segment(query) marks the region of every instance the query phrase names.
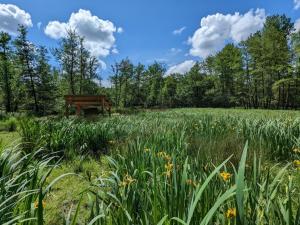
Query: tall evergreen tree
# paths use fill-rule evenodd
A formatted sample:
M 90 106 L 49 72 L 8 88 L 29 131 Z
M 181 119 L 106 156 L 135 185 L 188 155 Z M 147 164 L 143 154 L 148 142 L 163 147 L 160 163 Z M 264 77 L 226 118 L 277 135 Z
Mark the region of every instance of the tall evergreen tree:
M 155 62 L 155 63 L 149 66 L 146 73 L 147 73 L 148 92 L 147 101 L 147 106 L 161 106 L 162 102 L 162 96 L 163 80 L 163 76 L 165 72 L 165 69 L 163 65 L 157 62 Z
M 280 16 L 278 15 L 267 17 L 262 33 L 263 53 L 263 58 L 262 58 L 264 74 L 265 74 L 266 93 L 267 97 L 265 103 L 266 109 L 271 107 L 273 97 L 272 86 L 276 81 L 287 78 L 289 75 L 289 69 L 291 58 L 288 41 L 290 35 L 293 27 L 293 23 L 284 15 Z M 276 104 L 279 109 L 281 96 L 284 93 L 281 93 L 282 88 L 279 88 L 278 91 L 279 100 Z
M 40 106 L 39 107 L 41 112 L 40 113 L 44 115 L 48 114 L 54 111 L 55 109 L 55 100 L 57 96 L 57 87 L 55 82 L 56 80 L 53 75 L 51 68 L 48 62 L 49 60 L 48 53 L 47 49 L 43 46 L 42 46 L 37 49 L 36 75 L 37 73 L 39 77 L 40 78 L 38 87 L 37 88 L 38 97 Z
M 14 42 L 16 49 L 17 63 L 20 73 L 20 78 L 25 84 L 27 96 L 26 106 L 27 104 L 31 110 L 32 106 L 33 105 L 33 109 L 35 113 L 39 113 L 39 106 L 37 92 L 37 86 L 39 81 L 39 77 L 35 72 L 35 47 L 27 38 L 27 31 L 26 26 L 20 25 L 18 29 L 19 34 L 17 38 L 16 38 Z M 33 100 L 33 104 L 31 102 L 31 98 Z
M 11 112 L 13 109 L 12 105 L 13 99 L 12 88 L 12 84 L 11 63 L 11 49 L 9 44 L 10 44 L 11 37 L 7 33 L 1 32 L 0 35 L 0 80 L 1 88 L 3 92 L 3 98 L 6 112 Z
M 240 77 L 243 71 L 242 60 L 242 55 L 240 49 L 236 47 L 232 44 L 228 44 L 216 55 L 215 64 L 215 69 L 218 75 L 220 80 L 220 84 L 221 92 L 224 102 L 224 106 L 228 107 L 236 105 L 236 97 L 238 85 L 237 81 Z M 238 84 L 242 86 L 242 83 Z

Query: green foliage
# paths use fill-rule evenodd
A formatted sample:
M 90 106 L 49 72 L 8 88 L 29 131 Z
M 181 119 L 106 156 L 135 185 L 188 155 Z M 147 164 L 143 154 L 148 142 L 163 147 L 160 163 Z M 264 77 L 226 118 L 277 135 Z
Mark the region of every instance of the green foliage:
M 95 155 L 107 152 L 111 133 L 107 124 L 103 125 L 99 123 L 95 124 L 91 123 L 65 119 L 56 121 L 48 120 L 43 120 L 39 121 L 31 119 L 25 119 L 20 121 L 20 132 L 25 150 L 29 151 L 33 148 L 45 147 L 45 151 L 56 152 L 69 158 L 78 155 L 89 153 Z
M 0 85 L 3 92 L 3 98 L 6 112 L 10 112 L 12 111 L 13 103 L 12 84 L 11 63 L 10 59 L 11 57 L 11 50 L 9 45 L 11 37 L 7 33 L 1 32 L 0 35 Z
M 80 37 L 76 32 L 76 31 L 71 29 L 67 31 L 67 37 L 63 38 L 60 42 L 60 47 L 55 49 L 54 54 L 63 70 L 62 76 L 64 84 L 65 89 L 63 94 L 73 94 L 71 95 L 80 94 L 78 95 L 87 94 L 95 94 L 98 90 L 95 80 L 100 80 L 98 73 L 98 69 L 100 66 L 99 60 L 90 53 L 84 46 L 84 37 Z
M 56 157 L 44 156 L 44 158 L 39 161 L 35 161 L 35 155 L 39 154 L 40 150 L 29 154 L 24 155 L 17 146 L 16 148 L 3 151 L 0 156 L 0 201 L 1 199 L 0 208 L 1 215 L 0 220 L 0 224 L 14 224 L 19 222 L 25 225 L 31 225 L 36 224 L 36 219 L 41 225 L 43 220 L 43 210 L 45 203 L 44 199 L 50 188 L 54 183 L 44 188 L 46 179 L 51 172 L 53 167 L 50 166 L 51 161 Z
M 18 122 L 16 118 L 14 117 L 10 117 L 6 119 L 7 120 L 0 121 L 0 131 L 5 131 L 12 132 L 16 131 L 18 126 Z
M 9 116 L 5 113 L 1 111 L 0 112 L 0 121 L 6 120 L 8 117 Z
M 113 65 L 113 73 L 111 77 L 112 87 L 110 91 L 110 95 L 116 107 L 128 107 L 132 106 L 149 107 L 232 107 L 259 108 L 294 109 L 299 107 L 300 86 L 297 81 L 299 77 L 299 34 L 292 32 L 293 25 L 290 19 L 283 15 L 268 16 L 263 29 L 252 35 L 246 40 L 241 42 L 238 46 L 227 44 L 220 52 L 197 63 L 185 74 L 170 74 L 166 77 L 164 66 L 154 62 L 146 68 L 140 65 L 135 66 L 127 59 Z M 292 34 L 292 47 L 289 43 Z
M 190 157 L 190 151 L 182 146 L 161 152 L 163 145 L 158 142 L 149 143 L 143 139 L 139 139 L 135 142 L 125 147 L 120 154 L 109 159 L 112 172 L 110 178 L 102 177 L 98 178 L 93 185 L 91 193 L 96 195 L 91 214 L 95 216 L 104 215 L 97 224 L 158 224 L 164 222 L 163 224 L 272 224 L 297 224 L 297 212 L 300 203 L 292 199 L 299 199 L 299 194 L 293 194 L 291 190 L 297 188 L 293 183 L 291 177 L 289 181 L 290 189 L 285 190 L 284 177 L 288 172 L 287 166 L 277 173 L 272 169 L 263 170 L 254 155 L 251 166 L 246 160 L 247 152 L 247 145 L 244 150 L 237 170 L 230 162 L 230 157 L 217 167 L 209 161 L 204 161 L 201 154 Z M 223 170 L 230 175 L 226 180 L 222 174 Z M 108 186 L 108 190 L 102 189 Z
M 164 112 L 142 113 L 130 116 L 121 116 L 109 118 L 104 118 L 99 121 L 92 121 L 90 122 L 79 120 L 58 119 L 38 120 L 25 119 L 20 121 L 20 132 L 23 142 L 30 147 L 27 149 L 45 147 L 47 151 L 54 152 L 61 151 L 64 155 L 81 154 L 89 152 L 94 154 L 105 153 L 115 144 L 119 145 L 129 137 L 135 137 L 140 134 L 152 139 L 157 132 L 162 132 L 161 138 L 170 133 L 176 137 L 178 131 L 178 127 L 182 127 L 180 131 L 185 132 L 185 137 L 191 136 L 191 148 L 195 147 L 200 144 L 203 148 L 207 142 L 213 148 L 213 143 L 217 143 L 226 140 L 225 145 L 233 146 L 237 143 L 243 143 L 249 139 L 249 144 L 257 149 L 269 154 L 273 159 L 285 158 L 289 158 L 292 154 L 291 148 L 298 147 L 297 142 L 300 132 L 299 128 L 300 120 L 291 114 L 285 114 L 288 116 L 282 116 L 268 117 L 269 111 L 253 112 L 217 110 L 195 110 L 184 111 L 186 110 L 177 110 Z
M 104 94 L 109 96 L 117 109 L 124 108 L 208 107 L 234 107 L 278 109 L 295 109 L 299 107 L 300 86 L 298 80 L 300 75 L 299 32 L 293 32 L 293 24 L 290 19 L 284 15 L 268 16 L 262 29 L 237 45 L 227 44 L 221 51 L 198 62 L 185 74 L 166 74 L 166 65 L 156 62 L 147 67 L 141 64 L 134 65 L 128 58 L 124 59 L 112 66 L 112 72 L 110 79 L 112 86 L 108 88 L 101 87 L 99 72 L 101 64 L 85 47 L 84 38 L 79 36 L 74 30 L 68 30 L 66 37 L 61 39 L 58 47 L 54 49 L 53 54 L 58 61 L 60 68 L 51 68 L 46 47 L 37 47 L 27 39 L 27 31 L 24 26 L 20 26 L 18 36 L 13 40 L 7 33 L 0 33 L 0 84 L 2 91 L 0 98 L 7 112 L 14 111 L 26 110 L 37 115 L 45 115 L 63 112 L 65 107 L 63 96 L 67 94 Z
M 16 118 L 12 117 L 11 117 L 5 122 L 6 124 L 6 130 L 10 132 L 16 131 L 17 129 L 17 125 L 18 123 Z
M 65 155 L 64 165 L 54 170 L 52 176 L 41 186 L 36 186 L 34 196 L 31 200 L 31 211 L 23 210 L 23 205 L 29 206 L 23 199 L 19 200 L 16 215 L 24 215 L 23 219 L 36 218 L 40 223 L 53 224 L 98 224 L 241 224 L 297 224 L 299 207 L 298 165 L 281 163 L 271 166 L 264 158 L 290 160 L 299 159 L 299 112 L 255 110 L 251 111 L 241 110 L 184 109 L 161 112 L 142 112 L 136 115 L 111 117 L 91 122 L 80 120 L 58 119 L 29 119 L 20 121 L 20 131 L 23 141 L 31 142 L 31 152 L 28 145 L 22 144 L 23 149 L 29 152 L 32 156 L 22 168 L 42 169 L 37 164 L 43 162 L 45 153 Z M 97 165 L 95 154 L 102 153 L 103 145 L 108 156 Z M 36 177 L 47 177 L 52 169 L 36 172 Z M 59 174 L 76 172 L 77 177 L 67 177 Z M 33 210 L 33 201 L 37 201 L 37 209 Z M 58 189 L 51 187 L 60 180 Z M 43 205 L 43 199 L 46 204 L 46 208 L 38 208 Z M 50 190 L 53 194 L 46 196 Z M 242 149 L 248 139 L 248 144 Z M 35 152 L 39 147 L 43 149 Z

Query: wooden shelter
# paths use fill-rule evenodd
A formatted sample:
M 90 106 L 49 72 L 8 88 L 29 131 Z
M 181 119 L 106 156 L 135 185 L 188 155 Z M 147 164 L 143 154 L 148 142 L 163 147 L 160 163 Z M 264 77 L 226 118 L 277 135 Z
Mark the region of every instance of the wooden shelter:
M 96 108 L 101 107 L 101 110 L 104 115 L 105 110 L 106 111 L 110 114 L 109 115 L 111 114 L 111 106 L 112 106 L 110 102 L 105 95 L 67 95 L 65 96 L 66 112 L 66 116 L 70 115 L 69 114 L 69 107 L 71 106 L 75 106 L 76 108 L 76 115 L 80 115 L 81 109 L 93 107 Z

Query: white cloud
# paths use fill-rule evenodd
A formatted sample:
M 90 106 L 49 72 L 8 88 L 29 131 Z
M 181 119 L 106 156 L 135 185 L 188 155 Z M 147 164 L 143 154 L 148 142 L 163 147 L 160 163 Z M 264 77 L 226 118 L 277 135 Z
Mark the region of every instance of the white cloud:
M 236 43 L 246 39 L 251 34 L 263 28 L 264 23 L 266 18 L 265 9 L 257 9 L 256 11 L 252 10 L 244 14 L 237 13 L 224 15 L 219 13 L 202 18 L 201 21 L 200 28 L 196 30 L 193 36 L 189 38 L 188 42 L 192 47 L 190 50 L 190 54 L 194 56 L 198 56 L 204 58 L 219 51 L 225 45 L 226 41 L 233 41 Z
M 40 29 L 41 28 L 42 22 L 38 22 L 37 25 L 38 29 Z
M 23 25 L 27 27 L 32 27 L 32 23 L 30 14 L 19 8 L 18 6 L 10 4 L 0 4 L 0 31 L 2 31 L 15 35 L 17 34 L 18 24 Z
M 300 8 L 300 0 L 294 0 L 294 9 L 296 10 Z
M 101 86 L 105 87 L 106 88 L 110 88 L 111 86 L 111 82 L 108 80 L 102 80 L 101 82 Z
M 125 30 L 121 27 L 120 26 L 117 30 L 117 33 L 123 33 L 124 31 Z
M 175 74 L 175 73 L 184 74 L 190 71 L 190 69 L 194 66 L 196 62 L 192 60 L 187 60 L 179 64 L 172 66 L 167 70 L 166 75 Z
M 296 21 L 294 25 L 295 31 L 295 32 L 299 32 L 300 30 L 300 18 L 297 20 Z
M 101 60 L 99 60 L 100 67 L 102 70 L 106 70 L 107 68 L 107 66 L 105 62 Z
M 177 29 L 172 32 L 174 35 L 180 35 L 186 28 L 187 27 L 182 27 L 178 29 Z
M 111 52 L 114 54 L 119 54 L 119 52 L 117 48 L 113 48 Z
M 89 10 L 80 9 L 77 13 L 72 13 L 70 17 L 68 22 L 50 21 L 44 30 L 45 34 L 54 39 L 59 39 L 65 37 L 68 29 L 72 29 L 76 30 L 79 35 L 85 37 L 85 45 L 88 50 L 90 50 L 93 55 L 99 57 L 104 57 L 110 54 L 115 42 L 114 34 L 117 30 L 113 23 L 108 20 L 103 20 L 91 14 Z
M 170 50 L 171 54 L 176 55 L 181 52 L 182 52 L 182 49 L 176 48 L 171 48 Z
M 165 64 L 170 60 L 166 58 L 154 58 L 152 59 L 147 59 L 146 62 L 148 64 L 152 64 L 156 62 L 159 63 Z

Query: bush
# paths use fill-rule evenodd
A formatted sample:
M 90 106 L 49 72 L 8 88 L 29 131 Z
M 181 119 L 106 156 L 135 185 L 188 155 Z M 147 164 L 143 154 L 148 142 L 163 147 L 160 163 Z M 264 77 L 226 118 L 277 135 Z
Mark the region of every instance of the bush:
M 95 123 L 95 124 L 77 120 L 70 120 L 66 119 L 58 120 L 47 120 L 39 121 L 31 119 L 23 119 L 20 123 L 20 132 L 24 145 L 24 149 L 29 151 L 42 147 L 49 152 L 59 152 L 68 158 L 78 155 L 82 155 L 88 153 L 95 155 L 106 152 L 108 147 L 110 130 L 107 127 L 100 123 Z
M 3 112 L 0 111 L 0 121 L 5 120 L 8 118 L 7 114 Z
M 12 117 L 10 118 L 6 121 L 6 130 L 10 132 L 16 131 L 17 129 L 17 123 L 18 123 L 16 118 Z
M 11 117 L 8 119 L 0 122 L 0 131 L 5 131 L 12 132 L 17 130 L 17 125 L 18 123 L 16 118 L 12 117 Z

